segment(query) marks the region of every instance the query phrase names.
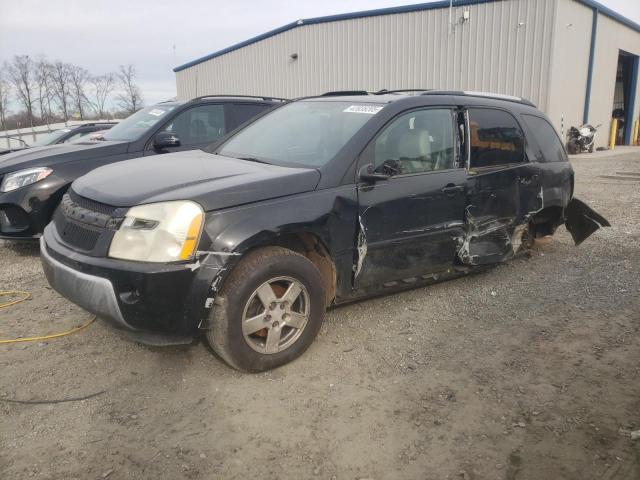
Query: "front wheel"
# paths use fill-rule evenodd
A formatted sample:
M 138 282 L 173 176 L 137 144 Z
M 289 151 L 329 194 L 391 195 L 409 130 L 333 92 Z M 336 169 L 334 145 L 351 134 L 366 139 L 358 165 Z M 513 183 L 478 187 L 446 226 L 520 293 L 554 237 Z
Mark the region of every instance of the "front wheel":
M 309 346 L 317 335 L 325 313 L 325 295 L 321 274 L 315 265 L 303 255 L 281 247 L 264 247 L 251 252 L 234 268 L 217 298 L 211 314 L 211 328 L 207 333 L 207 338 L 214 351 L 231 366 L 237 369 L 257 372 L 271 369 L 290 362 L 302 354 Z

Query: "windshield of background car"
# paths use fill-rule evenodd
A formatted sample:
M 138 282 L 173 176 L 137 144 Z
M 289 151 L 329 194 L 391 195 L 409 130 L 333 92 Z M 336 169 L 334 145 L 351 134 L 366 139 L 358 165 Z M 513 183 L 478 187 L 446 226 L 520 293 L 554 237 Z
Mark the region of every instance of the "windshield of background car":
M 284 166 L 299 166 L 317 167 L 327 164 L 364 124 L 383 108 L 383 105 L 327 100 L 329 101 L 299 101 L 281 107 L 261 118 L 236 134 L 221 146 L 215 153 L 230 157 L 252 159 Z
M 70 129 L 60 129 L 62 130 L 55 131 L 43 137 L 31 145 L 34 146 L 45 146 L 54 144 L 60 138 L 67 133 L 71 131 Z
M 175 105 L 155 105 L 157 106 L 148 107 L 138 111 L 125 119 L 103 134 L 103 138 L 107 140 L 132 141 L 136 140 L 143 136 L 148 130 L 163 122 L 166 118 L 168 113 L 175 108 Z

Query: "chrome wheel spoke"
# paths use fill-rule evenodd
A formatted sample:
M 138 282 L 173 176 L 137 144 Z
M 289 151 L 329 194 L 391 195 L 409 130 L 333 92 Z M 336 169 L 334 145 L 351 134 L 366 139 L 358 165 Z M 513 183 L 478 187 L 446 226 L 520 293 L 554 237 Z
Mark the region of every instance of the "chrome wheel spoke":
M 278 276 L 270 279 L 257 287 L 245 305 L 241 320 L 242 333 L 248 346 L 257 352 L 266 355 L 277 354 L 288 349 L 297 342 L 305 330 L 309 320 L 311 306 L 309 294 L 303 282 L 288 276 Z
M 256 291 L 258 297 L 260 301 L 265 308 L 269 308 L 270 304 L 276 301 L 276 296 L 272 288 L 268 282 L 259 287 Z
M 268 330 L 268 332 L 265 344 L 265 353 L 277 353 L 279 350 L 279 345 L 281 337 L 281 329 L 278 327 L 273 327 Z
M 295 312 L 289 312 L 286 322 L 287 326 L 297 329 L 303 328 L 306 323 L 307 319 L 308 318 L 306 314 Z
M 292 282 L 285 293 L 280 300 L 288 302 L 289 306 L 293 305 L 299 296 L 302 291 L 302 288 L 298 282 Z
M 246 335 L 249 335 L 263 329 L 268 326 L 265 321 L 266 314 L 268 313 L 264 312 L 251 318 L 245 320 L 243 326 L 243 330 Z

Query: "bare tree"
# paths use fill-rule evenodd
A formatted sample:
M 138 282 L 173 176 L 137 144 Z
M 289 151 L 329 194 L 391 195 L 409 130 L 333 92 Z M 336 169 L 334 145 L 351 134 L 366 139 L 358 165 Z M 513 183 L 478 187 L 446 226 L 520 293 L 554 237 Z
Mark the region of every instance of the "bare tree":
M 52 68 L 50 63 L 44 58 L 39 58 L 35 64 L 35 77 L 37 89 L 37 98 L 40 116 L 41 121 L 48 124 L 51 120 L 52 114 L 51 103 L 53 95 L 51 72 Z
M 8 113 L 9 97 L 9 84 L 3 74 L 3 70 L 0 70 L 0 130 L 6 130 L 6 118 Z
M 109 74 L 95 76 L 91 76 L 89 80 L 92 92 L 90 103 L 93 109 L 100 118 L 100 119 L 104 119 L 107 113 L 106 104 L 110 94 L 112 93 L 115 87 L 115 80 L 113 74 L 109 73 Z
M 71 96 L 77 113 L 79 114 L 80 120 L 84 120 L 85 112 L 85 107 L 88 103 L 85 91 L 86 83 L 89 77 L 89 72 L 84 68 L 77 66 L 70 66 L 69 73 Z
M 139 87 L 135 83 L 136 72 L 133 65 L 130 64 L 126 66 L 121 65 L 118 73 L 118 77 L 122 91 L 118 96 L 119 104 L 121 108 L 131 114 L 140 109 L 143 105 L 142 95 Z
M 70 95 L 70 75 L 71 65 L 60 61 L 55 61 L 51 66 L 51 78 L 53 86 L 53 91 L 57 101 L 65 122 L 69 119 L 69 105 L 71 100 Z
M 35 82 L 34 63 L 28 55 L 16 55 L 11 63 L 6 66 L 10 81 L 14 87 L 18 102 L 26 109 L 27 119 L 31 126 L 34 126 L 33 104 L 35 100 L 34 96 Z

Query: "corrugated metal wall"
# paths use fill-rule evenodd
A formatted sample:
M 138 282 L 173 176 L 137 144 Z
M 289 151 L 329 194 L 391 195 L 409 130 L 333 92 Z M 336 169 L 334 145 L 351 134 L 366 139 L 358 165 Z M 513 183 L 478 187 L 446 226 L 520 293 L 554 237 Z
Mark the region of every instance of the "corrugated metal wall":
M 556 0 L 506 0 L 453 8 L 453 20 L 461 19 L 466 8 L 471 12 L 469 21 L 457 24 L 449 34 L 449 10 L 442 9 L 369 17 L 302 26 L 177 72 L 178 98 L 185 99 L 206 94 L 234 93 L 295 97 L 342 89 L 423 88 L 481 90 L 523 96 L 542 106 L 547 105 L 547 91 Z M 298 60 L 291 60 L 293 52 L 298 54 Z
M 558 130 L 565 138 L 570 126 L 578 126 L 582 124 L 584 109 L 593 13 L 592 9 L 576 1 L 565 0 L 559 2 L 555 26 L 556 33 L 552 58 L 552 71 L 549 90 L 549 100 L 546 111 Z M 608 134 L 611 121 L 619 50 L 640 56 L 640 33 L 600 13 L 598 19 L 588 122 L 594 125 L 603 125 L 596 135 L 596 147 L 605 147 L 608 143 Z M 640 84 L 636 93 L 634 118 L 638 118 L 640 111 Z

